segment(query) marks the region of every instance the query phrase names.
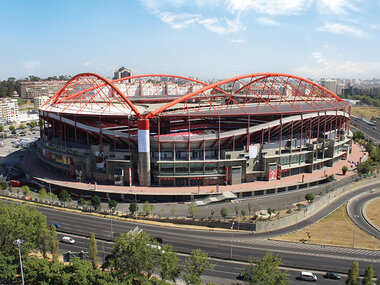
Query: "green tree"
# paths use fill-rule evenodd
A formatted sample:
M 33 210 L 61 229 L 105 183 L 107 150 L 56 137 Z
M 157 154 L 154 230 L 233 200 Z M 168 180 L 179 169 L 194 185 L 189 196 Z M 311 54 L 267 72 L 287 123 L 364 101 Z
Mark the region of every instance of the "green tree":
M 97 255 L 98 251 L 97 248 L 97 242 L 93 233 L 91 233 L 89 243 L 89 248 L 88 250 L 89 254 L 89 258 L 92 264 L 94 269 L 97 268 Z
M 44 198 L 48 197 L 48 196 L 47 192 L 45 188 L 41 188 L 39 191 L 39 197 L 40 199 L 44 199 Z
M 65 190 L 64 190 L 60 192 L 58 196 L 58 199 L 63 202 L 66 203 L 66 202 L 70 202 L 72 200 L 69 193 Z
M 9 281 L 9 284 L 13 284 L 10 282 L 13 281 L 15 277 L 18 273 L 19 271 L 19 267 L 16 256 L 15 254 L 10 254 L 12 255 L 0 253 L 0 280 L 4 282 L 4 284 L 7 284 L 3 281 Z
M 162 252 L 158 249 L 158 242 L 154 240 L 151 240 L 148 234 L 144 232 L 137 233 L 133 232 L 121 234 L 116 240 L 113 247 L 112 255 L 110 262 L 113 268 L 115 274 L 119 279 L 123 280 L 130 275 L 140 275 L 144 272 L 150 277 L 157 262 L 157 255 Z
M 236 204 L 234 208 L 235 212 L 235 216 L 238 216 L 239 212 L 239 209 L 237 205 Z
M 342 168 L 342 172 L 344 176 L 347 172 L 348 170 L 348 168 L 345 164 Z
M 132 204 L 131 202 L 129 206 L 129 210 L 132 216 L 133 215 L 138 211 L 138 206 L 136 202 L 132 202 Z
M 30 188 L 26 185 L 22 187 L 22 188 L 24 195 L 25 196 L 29 196 L 30 194 Z
M 310 202 L 313 201 L 315 197 L 313 193 L 308 193 L 305 195 L 305 199 Z
M 8 128 L 11 132 L 15 130 L 15 129 L 14 125 L 9 126 Z
M 215 210 L 213 209 L 210 210 L 211 217 L 212 219 L 215 213 Z
M 93 207 L 95 211 L 100 211 L 101 207 L 101 203 L 100 199 L 97 195 L 93 195 L 91 199 L 91 204 Z
M 223 207 L 220 212 L 221 216 L 224 218 L 228 216 L 228 209 L 224 207 Z
M 246 212 L 243 208 L 243 210 L 241 210 L 241 213 L 244 219 L 246 216 Z
M 58 244 L 59 244 L 57 237 L 56 228 L 53 224 L 50 228 L 50 242 L 49 242 L 51 254 L 52 254 L 53 260 L 58 260 L 59 254 L 59 248 Z
M 21 124 L 20 123 L 19 128 L 24 129 L 27 127 L 23 124 Z
M 177 255 L 176 254 L 173 250 L 171 245 L 165 244 L 163 245 L 162 246 L 162 250 L 161 254 L 158 255 L 158 264 L 160 268 L 160 275 L 162 279 L 162 280 L 166 281 L 167 280 L 173 281 L 174 284 L 177 277 L 178 279 L 178 277 L 180 273 L 180 267 Z
M 194 218 L 195 215 L 197 215 L 198 210 L 196 206 L 195 202 L 191 202 L 189 205 L 188 210 L 190 217 Z
M 111 199 L 108 201 L 108 206 L 109 210 L 113 213 L 115 212 L 117 206 L 117 202 L 115 200 Z
M 46 218 L 42 213 L 37 211 L 35 208 L 24 205 L 16 206 L 7 204 L 0 202 L 0 251 L 4 254 L 13 254 L 15 249 L 12 243 L 15 239 L 21 238 L 25 241 L 21 249 L 25 253 L 32 249 L 40 249 L 41 245 L 41 229 L 46 226 Z
M 152 208 L 153 205 L 150 205 L 149 201 L 145 201 L 143 208 L 144 211 L 146 216 L 149 216 L 151 214 Z
M 357 285 L 359 281 L 359 266 L 358 262 L 354 261 L 352 264 L 351 270 L 350 268 L 348 272 L 348 277 L 346 281 L 345 282 L 346 285 Z
M 41 229 L 41 247 L 42 253 L 44 258 L 47 258 L 47 253 L 49 246 L 49 231 L 47 227 L 46 226 Z
M 358 172 L 362 174 L 370 173 L 372 170 L 372 166 L 370 161 L 368 160 L 366 161 L 358 164 L 357 167 Z
M 281 285 L 290 284 L 286 272 L 282 272 L 279 268 L 281 264 L 281 259 L 277 256 L 273 256 L 271 252 L 267 252 L 261 260 L 257 260 L 256 263 L 251 259 L 249 260 L 249 264 L 243 268 L 242 273 L 245 276 L 251 276 L 250 280 L 247 281 L 251 284 L 266 285 Z
M 212 270 L 215 266 L 209 262 L 208 259 L 208 254 L 200 249 L 197 249 L 192 251 L 190 257 L 185 260 L 184 269 L 185 274 L 184 275 L 184 281 L 188 284 L 192 284 L 196 285 L 198 284 L 202 284 L 201 276 L 204 272 L 208 270 Z
M 1 190 L 5 190 L 9 187 L 8 186 L 7 182 L 3 181 L 1 183 L 0 181 L 0 186 Z
M 4 125 L 2 124 L 0 124 L 0 132 L 4 132 Z
M 78 202 L 78 205 L 83 207 L 83 206 L 87 204 L 85 200 L 83 198 L 79 198 L 77 204 Z
M 365 272 L 364 277 L 362 280 L 362 285 L 373 285 L 374 271 L 372 265 L 369 265 L 369 266 Z

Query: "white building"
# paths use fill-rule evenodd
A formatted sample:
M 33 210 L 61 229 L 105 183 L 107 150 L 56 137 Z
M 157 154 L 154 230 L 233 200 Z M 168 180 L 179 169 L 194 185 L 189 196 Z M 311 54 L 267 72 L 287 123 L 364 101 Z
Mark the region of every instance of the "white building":
M 38 111 L 38 109 L 50 98 L 47 96 L 37 96 L 39 97 L 35 97 L 34 102 L 34 109 L 37 113 Z
M 0 108 L 0 119 L 4 122 L 9 122 L 16 121 L 18 117 L 18 103 L 17 99 L 3 98 L 1 99 Z

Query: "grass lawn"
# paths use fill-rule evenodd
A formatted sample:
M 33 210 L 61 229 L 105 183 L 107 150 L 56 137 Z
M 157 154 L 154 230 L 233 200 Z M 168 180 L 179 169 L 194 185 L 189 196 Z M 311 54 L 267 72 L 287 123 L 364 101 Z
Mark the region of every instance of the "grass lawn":
M 368 120 L 370 120 L 373 116 L 375 117 L 379 117 L 380 115 L 380 108 L 369 106 L 352 106 L 352 110 L 351 108 L 353 114 L 358 116 L 362 116 Z
M 380 250 L 380 240 L 374 239 L 369 235 L 357 227 L 349 218 L 346 209 L 346 203 L 328 216 L 319 222 L 299 231 L 280 236 L 273 238 L 275 240 L 299 242 L 306 240 L 305 243 L 327 245 L 346 247 L 350 247 L 366 249 L 373 249 Z
M 366 213 L 368 218 L 378 227 L 380 228 L 380 198 L 374 200 L 367 205 Z

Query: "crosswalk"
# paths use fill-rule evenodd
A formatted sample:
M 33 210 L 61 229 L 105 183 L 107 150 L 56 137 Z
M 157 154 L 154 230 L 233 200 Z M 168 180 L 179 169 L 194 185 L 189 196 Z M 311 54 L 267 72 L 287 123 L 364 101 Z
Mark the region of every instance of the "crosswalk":
M 371 259 L 376 258 L 375 262 L 380 262 L 380 251 L 376 250 L 354 249 L 356 248 L 340 247 L 330 246 L 311 244 L 307 244 L 292 242 L 287 242 L 275 240 L 263 239 L 259 239 L 253 238 L 251 239 L 234 239 L 233 241 L 235 245 L 241 244 L 242 246 L 246 245 L 250 247 L 267 248 L 277 248 L 279 252 L 289 252 L 287 251 L 295 252 L 299 251 L 302 252 L 309 251 L 318 253 L 318 255 L 340 254 L 344 255 L 344 254 L 352 256 L 352 255 L 365 258 L 366 257 Z

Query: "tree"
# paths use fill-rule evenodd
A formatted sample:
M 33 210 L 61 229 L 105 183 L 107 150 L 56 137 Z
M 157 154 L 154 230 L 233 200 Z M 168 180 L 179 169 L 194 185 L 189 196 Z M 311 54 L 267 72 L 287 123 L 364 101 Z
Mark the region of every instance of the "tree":
M 243 209 L 242 211 L 241 209 L 241 213 L 242 215 L 244 219 L 246 215 L 246 211 Z
M 77 203 L 78 203 L 79 206 L 83 206 L 87 204 L 85 200 L 83 198 L 79 198 Z
M 16 275 L 19 271 L 19 266 L 17 262 L 17 255 L 13 254 L 10 255 L 1 253 L 0 251 L 0 280 L 6 284 L 4 281 L 9 281 L 9 285 L 10 284 L 14 283 L 12 282 Z
M 145 201 L 143 208 L 144 211 L 146 216 L 149 216 L 151 214 L 152 208 L 153 205 L 150 205 L 149 201 Z
M 282 272 L 279 268 L 281 264 L 281 259 L 277 256 L 273 256 L 271 252 L 267 252 L 261 260 L 256 260 L 256 264 L 251 258 L 249 261 L 249 265 L 245 266 L 242 271 L 243 276 L 250 277 L 247 281 L 251 284 L 264 285 L 281 285 L 290 284 L 286 272 Z
M 47 227 L 43 227 L 41 230 L 41 245 L 42 253 L 44 258 L 47 258 L 47 253 L 49 246 L 49 232 Z
M 53 224 L 50 228 L 50 242 L 49 242 L 51 254 L 52 254 L 53 260 L 58 260 L 59 254 L 59 249 L 58 245 L 59 243 L 57 237 L 56 228 Z
M 180 273 L 180 267 L 177 255 L 176 254 L 173 250 L 171 245 L 165 244 L 163 245 L 162 246 L 162 250 L 161 254 L 158 255 L 158 264 L 160 268 L 160 275 L 163 281 L 169 280 L 173 281 L 174 284 L 177 277 L 178 279 L 178 277 Z
M 195 218 L 193 217 L 197 214 L 198 210 L 196 206 L 195 202 L 191 202 L 189 205 L 188 210 L 190 217 Z
M 0 132 L 4 132 L 4 125 L 2 124 L 0 124 Z
M 313 201 L 315 197 L 313 193 L 308 193 L 305 195 L 305 199 L 310 202 Z
M 357 285 L 359 281 L 359 267 L 358 262 L 354 261 L 351 268 L 348 272 L 348 277 L 346 281 L 345 282 L 346 285 Z
M 148 234 L 144 232 L 136 233 L 131 232 L 127 233 L 122 233 L 116 240 L 114 244 L 110 260 L 112 266 L 115 274 L 121 281 L 131 275 L 141 275 L 145 272 L 149 278 L 150 277 L 157 262 L 157 255 L 161 253 L 161 251 L 158 247 L 158 242 L 154 240 L 151 240 Z
M 4 254 L 13 254 L 15 249 L 12 243 L 15 240 L 21 237 L 25 241 L 21 249 L 24 255 L 30 250 L 41 249 L 41 229 L 46 226 L 46 218 L 42 213 L 37 211 L 35 208 L 24 205 L 17 206 L 0 203 L 0 251 Z
M 370 161 L 368 160 L 364 161 L 366 162 L 360 163 L 358 164 L 357 167 L 358 172 L 362 174 L 370 173 L 372 169 L 372 166 Z
M 97 252 L 98 254 L 97 246 L 97 242 L 93 233 L 91 233 L 89 243 L 89 248 L 88 250 L 89 254 L 89 258 L 92 264 L 94 269 L 98 268 L 97 267 Z
M 190 257 L 185 260 L 184 269 L 185 272 L 184 277 L 184 281 L 188 284 L 202 284 L 202 281 L 200 277 L 206 270 L 212 270 L 215 266 L 209 262 L 208 259 L 208 254 L 200 249 L 197 249 L 192 251 Z
M 63 202 L 66 203 L 66 202 L 70 202 L 72 200 L 69 193 L 65 190 L 64 190 L 60 192 L 58 196 L 58 199 Z
M 248 212 L 250 216 L 251 214 L 252 208 L 251 207 L 251 203 L 248 203 Z
M 213 209 L 210 210 L 211 217 L 212 219 L 215 213 L 215 210 Z
M 97 195 L 93 195 L 91 198 L 91 204 L 93 207 L 95 211 L 99 211 L 101 208 L 101 203 L 100 199 Z
M 1 183 L 0 181 L 0 186 L 1 190 L 5 190 L 9 187 L 8 186 L 7 182 L 3 181 Z
M 111 199 L 108 201 L 108 207 L 112 213 L 114 213 L 116 209 L 117 205 L 117 202 L 115 200 Z
M 347 172 L 348 170 L 348 168 L 345 164 L 342 168 L 342 172 L 344 176 Z
M 136 202 L 132 202 L 132 204 L 131 202 L 129 206 L 129 210 L 132 216 L 133 215 L 138 211 L 138 206 Z
M 238 206 L 236 204 L 234 208 L 235 212 L 235 216 L 238 216 L 239 210 Z
M 12 125 L 8 127 L 11 132 L 15 130 L 15 129 L 14 125 Z
M 30 194 L 30 188 L 26 185 L 22 187 L 22 188 L 24 195 L 25 196 L 29 196 Z
M 44 198 L 48 197 L 48 196 L 47 192 L 45 188 L 41 188 L 39 191 L 39 197 L 40 199 L 44 199 Z
M 365 272 L 364 277 L 362 281 L 362 285 L 373 285 L 374 271 L 372 265 L 369 265 L 368 269 Z
M 223 207 L 220 212 L 221 216 L 224 218 L 228 216 L 228 209 L 224 207 Z
M 27 127 L 23 124 L 21 124 L 20 123 L 19 128 L 24 129 Z
M 272 208 L 268 208 L 267 211 L 269 215 L 270 215 L 274 214 L 276 210 Z

